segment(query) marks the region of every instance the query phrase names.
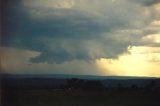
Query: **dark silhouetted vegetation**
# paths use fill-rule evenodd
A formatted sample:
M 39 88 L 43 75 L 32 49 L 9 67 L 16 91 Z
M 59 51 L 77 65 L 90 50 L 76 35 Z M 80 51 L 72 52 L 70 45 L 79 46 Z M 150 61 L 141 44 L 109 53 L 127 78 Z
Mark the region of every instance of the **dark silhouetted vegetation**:
M 2 102 L 3 102 L 2 106 L 160 106 L 159 97 L 160 99 L 160 80 L 158 79 L 154 80 L 150 79 L 151 80 L 145 80 L 146 82 L 145 86 L 141 86 L 137 84 L 141 81 L 142 80 L 138 80 L 134 81 L 129 79 L 126 83 L 135 82 L 128 87 L 124 84 L 125 80 L 116 81 L 114 82 L 119 82 L 114 85 L 113 87 L 114 80 L 108 80 L 108 82 L 107 83 L 102 80 L 89 80 L 74 78 L 69 79 L 28 79 L 30 80 L 22 79 L 4 79 L 2 85 L 3 83 Z M 38 83 L 37 82 L 37 81 L 42 81 Z M 137 83 L 135 83 L 137 81 L 140 81 Z

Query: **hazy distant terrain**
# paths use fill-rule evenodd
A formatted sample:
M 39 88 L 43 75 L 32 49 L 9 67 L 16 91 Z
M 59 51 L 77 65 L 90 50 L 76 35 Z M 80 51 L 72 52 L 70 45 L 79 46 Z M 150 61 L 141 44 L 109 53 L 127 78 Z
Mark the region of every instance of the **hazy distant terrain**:
M 3 75 L 3 83 L 10 88 L 14 87 L 27 88 L 36 87 L 34 88 L 40 87 L 45 88 L 52 87 L 50 88 L 56 87 L 60 87 L 58 86 L 66 84 L 68 79 L 76 78 L 77 79 L 81 79 L 85 81 L 90 80 L 97 80 L 101 81 L 104 85 L 104 86 L 117 87 L 118 84 L 122 84 L 125 87 L 129 87 L 135 84 L 140 87 L 144 87 L 148 84 L 153 80 L 157 80 L 157 84 L 158 82 L 157 86 L 160 86 L 160 82 L 158 80 L 160 80 L 159 78 L 149 77 L 135 77 L 111 76 L 100 76 L 82 75 L 63 75 L 59 74 L 61 75 Z

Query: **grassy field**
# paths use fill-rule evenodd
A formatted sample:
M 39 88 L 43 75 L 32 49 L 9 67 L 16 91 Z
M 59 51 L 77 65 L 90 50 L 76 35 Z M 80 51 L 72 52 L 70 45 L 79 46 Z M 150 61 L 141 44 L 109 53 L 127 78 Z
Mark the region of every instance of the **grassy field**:
M 102 92 L 96 92 L 76 91 L 72 91 L 54 90 L 14 90 L 10 91 L 6 91 L 5 93 L 5 97 L 3 94 L 3 100 L 4 104 L 1 106 L 160 106 L 159 99 L 160 95 L 156 92 L 150 92 L 138 91 L 126 91 L 128 90 L 122 91 L 118 91 L 114 90 Z

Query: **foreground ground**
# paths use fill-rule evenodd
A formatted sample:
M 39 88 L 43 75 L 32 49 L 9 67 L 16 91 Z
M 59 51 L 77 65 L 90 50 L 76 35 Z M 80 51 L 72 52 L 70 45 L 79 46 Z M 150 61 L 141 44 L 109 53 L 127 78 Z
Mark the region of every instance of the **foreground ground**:
M 160 97 L 159 92 L 155 91 L 152 91 L 148 92 L 140 90 L 123 90 L 125 91 L 110 90 L 102 92 L 80 91 L 75 91 L 53 90 L 11 90 L 4 92 L 4 94 L 2 99 L 3 103 L 2 106 L 160 106 L 160 102 L 159 99 Z

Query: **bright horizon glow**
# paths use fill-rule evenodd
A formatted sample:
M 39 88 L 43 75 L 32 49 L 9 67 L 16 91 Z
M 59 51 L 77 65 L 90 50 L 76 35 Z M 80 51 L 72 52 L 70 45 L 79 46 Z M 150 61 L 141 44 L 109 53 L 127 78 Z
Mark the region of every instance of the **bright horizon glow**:
M 98 59 L 96 61 L 97 66 L 104 71 L 106 71 L 106 73 L 110 72 L 111 74 L 119 76 L 136 76 L 153 77 L 160 77 L 160 71 L 159 73 L 160 67 L 159 68 L 160 58 L 160 53 L 154 53 L 155 51 L 153 50 L 158 50 L 159 48 L 145 47 L 137 47 L 135 46 L 128 50 L 130 53 L 131 54 L 126 54 L 120 55 L 118 59 L 108 59 L 104 58 Z

